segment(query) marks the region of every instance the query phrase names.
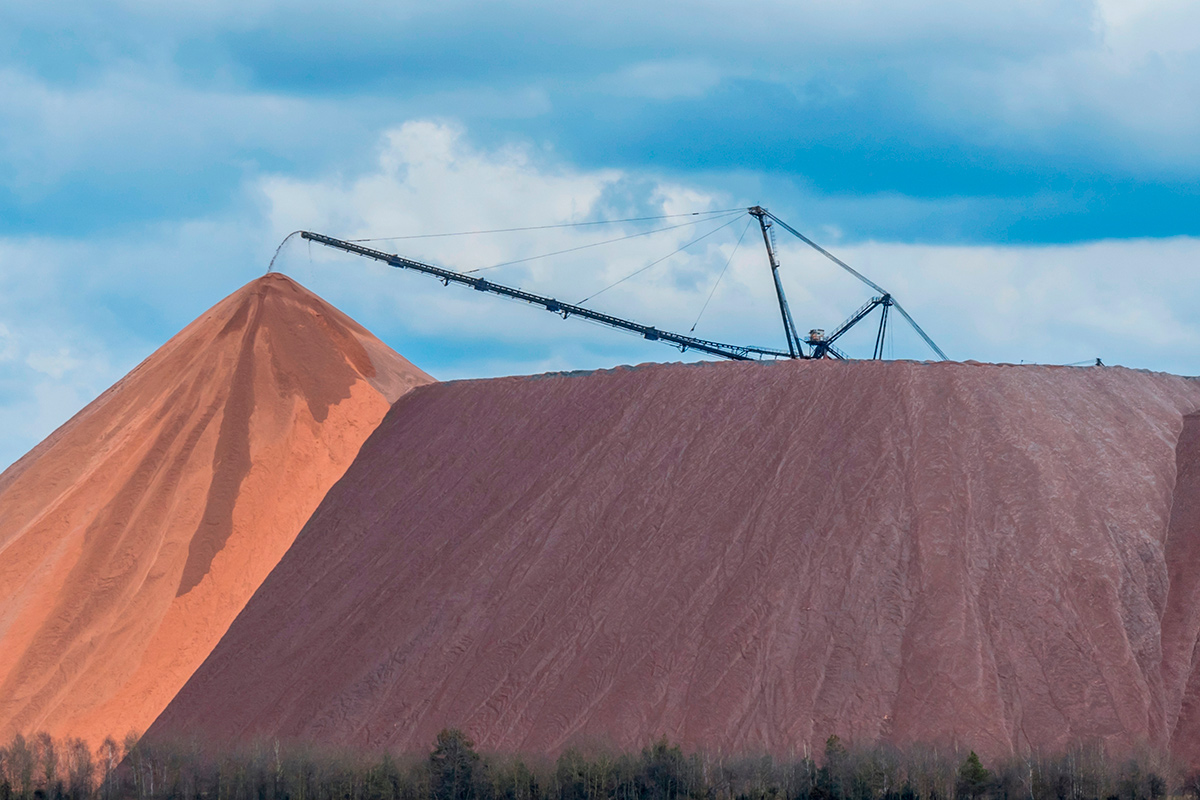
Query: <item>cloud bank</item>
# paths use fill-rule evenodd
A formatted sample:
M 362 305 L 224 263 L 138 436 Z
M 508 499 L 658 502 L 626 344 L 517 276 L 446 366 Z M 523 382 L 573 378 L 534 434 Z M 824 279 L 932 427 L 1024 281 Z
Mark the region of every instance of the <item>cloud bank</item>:
M 972 6 L 949 2 L 659 3 L 356 3 L 335 11 L 313 2 L 111 3 L 13 3 L 0 8 L 0 464 L 12 461 L 206 307 L 262 272 L 280 238 L 300 226 L 348 236 L 502 227 L 766 205 L 891 289 L 954 358 L 1065 363 L 1101 356 L 1108 362 L 1191 374 L 1200 197 L 1200 9 L 1182 0 L 1060 0 Z M 308 247 L 288 245 L 280 264 L 441 378 L 603 366 L 676 356 L 645 342 Z M 592 300 L 596 308 L 686 331 L 711 293 L 697 335 L 766 345 L 780 340 L 760 243 L 737 222 Z M 496 269 L 495 278 L 577 301 L 725 222 L 716 216 L 711 227 L 696 226 Z M 862 286 L 794 243 L 784 245 L 785 280 L 801 326 L 831 328 L 868 298 Z M 394 241 L 412 255 L 462 269 L 588 244 L 600 231 L 570 227 L 540 234 Z M 921 344 L 897 328 L 895 355 L 925 357 Z

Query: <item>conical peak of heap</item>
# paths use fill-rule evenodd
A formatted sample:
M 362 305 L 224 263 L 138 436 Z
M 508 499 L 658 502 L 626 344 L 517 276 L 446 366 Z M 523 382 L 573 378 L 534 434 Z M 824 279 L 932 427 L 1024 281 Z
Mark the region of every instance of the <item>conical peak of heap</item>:
M 0 477 L 0 736 L 41 729 L 94 741 L 144 729 L 205 657 L 254 590 L 286 550 L 325 492 L 340 476 L 396 398 L 431 379 L 350 318 L 290 278 L 273 272 L 248 284 L 210 308 Z
M 354 320 L 293 279 L 273 271 L 250 282 L 219 303 L 182 331 L 180 336 L 187 336 L 199 327 L 202 337 L 211 336 L 216 329 L 216 340 L 227 345 L 234 336 L 244 347 L 266 336 L 280 385 L 292 389 L 312 403 L 318 403 L 328 395 L 334 385 L 356 378 L 363 378 L 392 401 L 416 385 L 431 382 L 432 378 L 390 349 Z

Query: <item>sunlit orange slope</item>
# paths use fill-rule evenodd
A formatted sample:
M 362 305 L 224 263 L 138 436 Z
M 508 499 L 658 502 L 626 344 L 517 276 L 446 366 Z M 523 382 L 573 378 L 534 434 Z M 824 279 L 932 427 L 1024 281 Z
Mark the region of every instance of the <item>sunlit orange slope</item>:
M 288 278 L 274 273 L 247 285 L 212 308 L 0 476 L 0 738 L 18 731 L 42 730 L 92 741 L 145 729 L 209 653 L 394 401 L 411 388 L 433 380 L 346 316 Z

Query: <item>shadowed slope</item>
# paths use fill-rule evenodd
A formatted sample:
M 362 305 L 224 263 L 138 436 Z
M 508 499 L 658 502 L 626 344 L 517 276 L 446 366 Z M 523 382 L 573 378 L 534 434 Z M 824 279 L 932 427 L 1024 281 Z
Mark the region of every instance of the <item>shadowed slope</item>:
M 399 401 L 213 653 L 153 726 L 152 735 L 204 734 L 220 740 L 262 734 L 405 749 L 424 747 L 444 725 L 462 726 L 485 748 L 555 751 L 582 736 L 634 747 L 659 734 L 710 750 L 799 751 L 836 733 L 853 741 L 954 741 L 989 754 L 1095 738 L 1113 747 L 1168 743 L 1180 717 L 1181 682 L 1195 670 L 1196 608 L 1163 623 L 1171 574 L 1165 551 L 1175 489 L 1176 447 L 1186 414 L 1200 407 L 1200 382 L 1125 370 L 898 363 L 799 363 L 644 367 L 589 374 L 461 382 L 423 387 Z
M 1164 656 L 1163 677 L 1167 691 L 1166 720 L 1173 737 L 1173 749 L 1188 763 L 1200 766 L 1200 653 L 1196 650 L 1200 639 L 1200 413 L 1186 417 L 1177 449 L 1177 477 L 1166 549 L 1170 580 L 1167 608 L 1164 618 Z
M 0 735 L 41 729 L 93 740 L 146 728 L 209 652 L 246 601 L 290 545 L 301 526 L 397 397 L 429 378 L 350 319 L 290 279 L 276 273 L 252 282 L 208 311 L 0 476 Z

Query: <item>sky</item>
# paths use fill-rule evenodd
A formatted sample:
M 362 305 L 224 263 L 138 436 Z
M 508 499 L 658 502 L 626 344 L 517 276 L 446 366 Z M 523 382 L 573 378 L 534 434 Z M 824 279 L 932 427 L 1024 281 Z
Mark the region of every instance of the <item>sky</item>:
M 208 307 L 265 271 L 281 240 L 299 228 L 350 238 L 392 237 L 707 212 L 695 217 L 483 235 L 388 240 L 378 247 L 456 269 L 488 268 L 488 278 L 680 332 L 718 340 L 778 347 L 783 343 L 761 236 L 744 215 L 709 213 L 761 204 L 889 290 L 953 360 L 1067 364 L 1089 360 L 1192 375 L 1200 368 L 1200 4 L 1178 0 L 1016 0 L 1002 4 L 943 0 L 687 2 L 307 2 L 0 0 L 0 469 L 14 461 Z M 280 249 L 275 266 L 343 309 L 436 378 L 453 379 L 696 358 L 662 346 L 293 240 Z M 780 231 L 781 274 L 799 327 L 833 329 L 874 292 Z M 905 326 L 893 324 L 888 356 L 923 359 L 931 354 Z M 845 344 L 852 356 L 871 350 L 866 330 Z M 635 233 L 647 234 L 602 246 L 582 246 Z

